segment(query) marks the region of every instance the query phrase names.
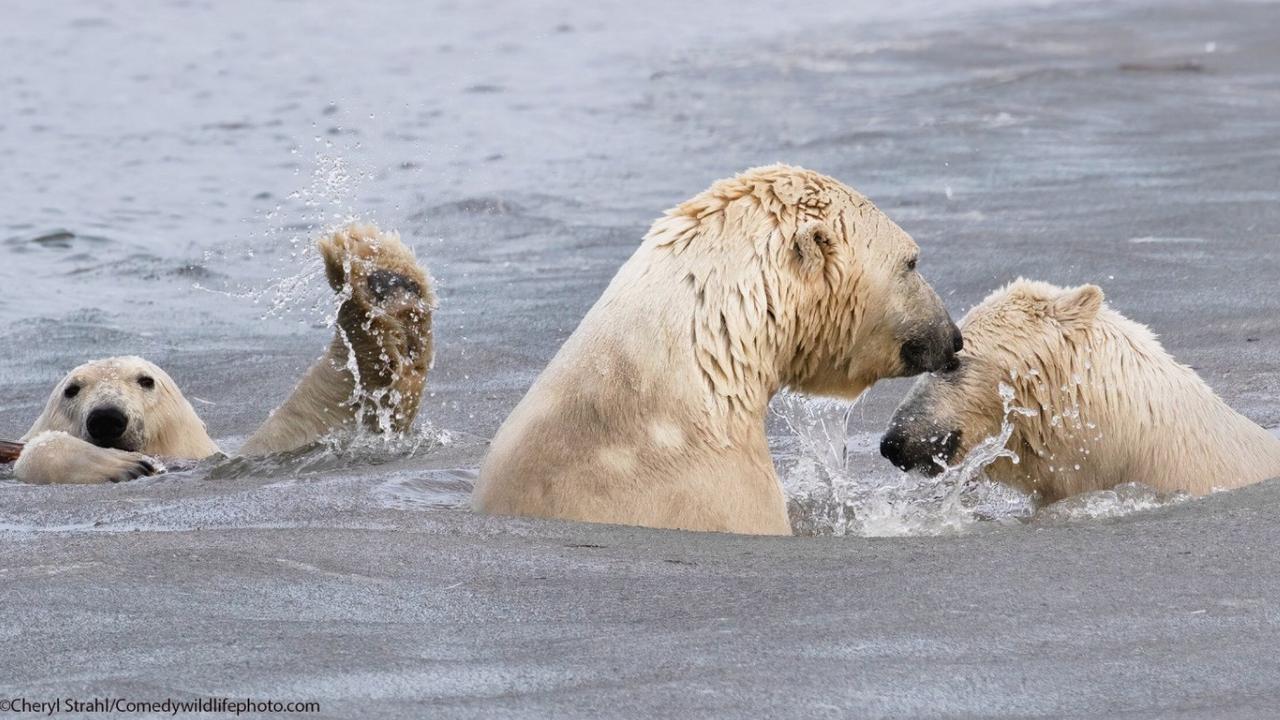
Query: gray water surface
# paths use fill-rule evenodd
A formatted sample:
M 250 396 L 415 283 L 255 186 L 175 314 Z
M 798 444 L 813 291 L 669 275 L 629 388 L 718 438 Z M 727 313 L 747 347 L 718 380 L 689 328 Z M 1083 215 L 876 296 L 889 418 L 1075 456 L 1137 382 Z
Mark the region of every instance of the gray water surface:
M 340 455 L 313 453 L 270 464 L 230 461 L 117 487 L 32 488 L 0 478 L 0 697 L 233 695 L 322 702 L 323 716 L 446 716 L 1267 717 L 1280 707 L 1280 573 L 1275 568 L 1280 483 L 1113 518 L 977 524 L 941 537 L 759 539 L 479 517 L 459 509 L 491 435 L 662 209 L 747 166 L 785 160 L 832 174 L 866 193 L 922 244 L 924 271 L 956 315 L 1019 274 L 1062 283 L 1099 282 L 1116 308 L 1151 326 L 1232 405 L 1267 427 L 1280 426 L 1280 6 L 1263 2 L 733 4 L 379 3 L 28 3 L 9 6 L 0 33 L 0 198 L 0 438 L 22 435 L 63 373 L 88 358 L 139 353 L 164 366 L 186 391 L 224 449 L 235 449 L 326 345 L 329 299 L 306 244 L 322 226 L 353 216 L 401 230 L 439 281 L 438 354 L 417 436 Z M 877 385 L 849 416 L 853 438 L 875 437 L 907 384 Z M 870 475 L 893 474 L 863 441 L 851 460 Z M 774 427 L 781 461 L 794 444 Z

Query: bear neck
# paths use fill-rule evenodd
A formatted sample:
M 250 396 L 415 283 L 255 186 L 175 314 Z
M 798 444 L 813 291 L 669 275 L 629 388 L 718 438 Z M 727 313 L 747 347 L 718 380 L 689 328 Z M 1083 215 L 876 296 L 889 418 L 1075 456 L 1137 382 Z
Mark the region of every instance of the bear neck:
M 738 322 L 730 312 L 708 311 L 706 288 L 687 282 L 672 288 L 660 281 L 674 274 L 671 268 L 653 272 L 652 265 L 672 262 L 670 257 L 643 245 L 621 270 L 582 323 L 583 334 L 575 333 L 560 351 L 564 357 L 590 357 L 595 360 L 590 374 L 599 387 L 594 392 L 611 395 L 602 407 L 633 408 L 639 414 L 646 408 L 659 408 L 686 427 L 695 427 L 709 446 L 767 447 L 764 422 L 770 400 L 784 384 L 778 353 L 778 337 L 756 323 Z
M 1175 361 L 1146 327 L 1104 309 L 1087 339 L 1063 359 L 1070 363 L 1054 371 L 1041 367 L 1040 383 L 1021 382 L 1017 400 L 1022 406 L 1042 409 L 1036 416 L 1018 418 L 1012 446 L 1018 449 L 1023 462 L 1003 467 L 1050 501 L 1081 492 L 1104 489 L 1126 482 L 1139 482 L 1163 491 L 1183 490 L 1197 495 L 1280 476 L 1280 439 L 1227 406 L 1192 369 Z M 1031 483 L 1032 478 L 1049 478 L 1049 482 Z

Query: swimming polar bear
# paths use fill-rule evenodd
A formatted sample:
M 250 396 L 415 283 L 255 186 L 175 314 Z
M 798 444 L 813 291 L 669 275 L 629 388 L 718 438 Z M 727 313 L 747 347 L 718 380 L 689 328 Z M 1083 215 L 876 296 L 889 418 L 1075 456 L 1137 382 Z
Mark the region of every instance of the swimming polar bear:
M 998 386 L 1005 384 L 1013 391 L 1011 405 L 1027 411 L 1011 413 L 1012 433 L 1007 445 L 1019 459 L 1001 458 L 987 468 L 989 478 L 1038 494 L 1046 503 L 1087 491 L 1108 489 L 1125 482 L 1139 482 L 1163 492 L 1179 491 L 1199 495 L 1280 476 L 1280 439 L 1227 406 L 1192 369 L 1175 361 L 1149 329 L 1108 307 L 1097 285 L 1066 288 L 1020 279 L 993 293 L 961 320 L 967 344 L 955 369 L 922 377 L 896 412 L 880 446 L 883 454 L 900 468 L 935 474 L 964 457 L 978 443 L 999 433 L 1006 414 Z
M 406 431 L 416 416 L 433 353 L 432 318 L 435 302 L 431 279 L 397 235 L 359 224 L 342 228 L 317 242 L 329 283 L 341 299 L 335 335 L 325 355 L 312 365 L 289 397 L 242 446 L 241 455 L 261 456 L 306 446 L 333 430 L 360 423 L 376 432 Z M 117 357 L 87 363 L 71 371 L 54 389 L 43 412 L 22 439 L 26 443 L 14 467 L 17 479 L 32 483 L 92 483 L 125 481 L 161 471 L 157 457 L 200 459 L 221 452 L 173 379 L 159 367 L 139 357 Z
M 855 397 L 879 379 L 946 368 L 963 343 L 938 296 L 916 270 L 918 248 L 911 238 L 865 197 L 830 177 L 796 167 L 778 165 L 754 169 L 716 184 L 657 219 L 642 243 L 499 430 L 484 461 L 472 505 L 481 512 L 696 530 L 789 535 L 792 529 L 766 440 L 765 421 L 769 399 L 784 386 L 816 394 Z

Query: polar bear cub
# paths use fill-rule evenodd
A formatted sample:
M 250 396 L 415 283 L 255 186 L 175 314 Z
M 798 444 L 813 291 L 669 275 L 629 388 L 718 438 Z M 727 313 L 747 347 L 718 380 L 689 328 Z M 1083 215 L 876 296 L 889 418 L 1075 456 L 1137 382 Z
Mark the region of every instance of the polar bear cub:
M 919 469 L 934 474 L 965 456 L 976 444 L 999 433 L 1005 413 L 998 387 L 1003 383 L 1013 389 L 1012 405 L 1029 411 L 1011 413 L 1012 433 L 1007 447 L 1018 454 L 1019 462 L 1001 458 L 987 468 L 988 477 L 1040 495 L 1046 501 L 1135 481 L 1165 492 L 1180 491 L 1200 495 L 1280 476 L 1280 439 L 1228 407 L 1192 369 L 1175 361 L 1148 328 L 1107 307 L 1102 291 L 1092 284 L 1070 289 L 1020 279 L 990 295 L 960 321 L 966 342 L 955 368 L 921 378 L 896 412 L 881 445 L 882 453 L 903 470 Z
M 361 424 L 376 432 L 403 432 L 416 417 L 432 356 L 432 315 L 435 305 L 431 279 L 396 233 L 385 233 L 370 225 L 352 225 L 328 235 L 318 243 L 328 281 L 341 298 L 335 335 L 327 351 L 308 371 L 289 397 L 240 448 L 243 455 L 267 455 L 304 446 L 337 429 Z M 220 452 L 202 422 L 173 379 L 159 367 L 139 357 L 118 357 L 90 362 L 73 369 L 53 390 L 43 412 L 23 438 L 26 443 L 14 467 L 17 479 L 34 483 L 90 483 L 126 481 L 162 470 L 156 457 L 200 459 Z

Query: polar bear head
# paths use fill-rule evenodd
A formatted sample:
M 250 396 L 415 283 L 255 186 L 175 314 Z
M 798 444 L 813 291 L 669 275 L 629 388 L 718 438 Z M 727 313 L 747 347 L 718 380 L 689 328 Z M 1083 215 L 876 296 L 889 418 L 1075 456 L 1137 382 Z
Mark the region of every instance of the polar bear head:
M 1099 287 L 1090 284 L 1070 289 L 1020 279 L 993 293 L 960 321 L 966 345 L 953 368 L 920 378 L 897 410 L 881 443 L 881 453 L 900 468 L 935 475 L 964 457 L 977 444 L 1000 433 L 1006 415 L 1000 385 L 1010 387 L 1013 407 L 1029 408 L 1029 414 L 1015 414 L 1013 434 L 1007 446 L 1020 453 L 1024 467 L 1038 457 L 1051 458 L 1057 451 L 1081 445 L 1079 412 L 1089 388 L 1086 379 L 1095 373 L 1094 363 L 1105 364 L 1106 338 L 1099 338 L 1097 323 L 1105 298 Z M 1144 335 L 1156 347 L 1153 336 L 1144 327 L 1128 322 L 1130 336 Z M 1012 469 L 1003 460 L 988 470 L 994 479 Z
M 62 431 L 98 446 L 170 457 L 203 458 L 219 451 L 208 435 L 205 426 L 170 376 L 154 364 L 138 357 L 126 356 L 93 361 L 75 368 L 60 381 L 52 393 L 42 414 L 27 434 L 27 439 L 45 431 Z
M 652 226 L 644 248 L 656 262 L 667 262 L 665 275 L 683 282 L 664 303 L 671 304 L 676 292 L 688 292 L 694 297 L 691 323 L 697 365 L 715 397 L 759 406 L 760 398 L 785 385 L 816 394 L 855 397 L 878 379 L 944 369 L 962 346 L 961 336 L 935 292 L 917 270 L 919 250 L 913 239 L 863 196 L 832 178 L 797 167 L 776 165 L 754 169 L 718 183 L 668 212 Z

